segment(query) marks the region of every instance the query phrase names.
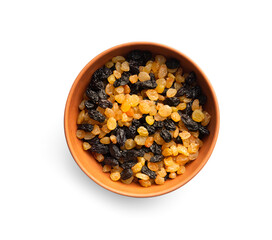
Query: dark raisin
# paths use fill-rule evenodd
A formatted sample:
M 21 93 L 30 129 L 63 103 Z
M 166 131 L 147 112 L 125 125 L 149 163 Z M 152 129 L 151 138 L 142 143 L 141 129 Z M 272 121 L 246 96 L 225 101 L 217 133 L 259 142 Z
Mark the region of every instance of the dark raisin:
M 143 157 L 145 153 L 144 149 L 137 149 L 139 150 L 135 150 L 135 156 L 138 157 Z
M 167 58 L 166 64 L 167 68 L 171 69 L 175 69 L 179 67 L 180 66 L 180 62 L 176 59 L 172 58 L 168 59 Z
M 97 93 L 100 99 L 107 99 L 108 97 L 108 95 L 106 94 L 104 89 L 100 89 Z
M 172 131 L 174 131 L 176 128 L 175 122 L 171 119 L 167 119 L 165 120 L 164 121 L 164 126 L 167 130 Z
M 97 105 L 92 102 L 93 101 L 87 100 L 84 102 L 84 104 L 87 109 L 91 109 L 96 108 Z
M 156 155 L 161 155 L 162 151 L 161 148 L 160 144 L 159 146 L 156 142 L 153 142 L 153 143 L 150 147 L 151 152 L 155 154 Z
M 77 127 L 78 130 L 83 130 L 89 132 L 91 132 L 93 129 L 93 125 L 91 124 L 78 124 Z
M 132 125 L 136 127 L 137 128 L 141 126 L 141 123 L 139 119 L 133 119 L 132 121 Z
M 117 159 L 110 157 L 105 157 L 103 163 L 107 165 L 114 166 L 120 165 L 119 164 L 119 163 Z
M 187 89 L 185 87 L 181 87 L 177 92 L 175 96 L 178 97 L 180 97 L 184 95 L 185 93 L 186 95 Z
M 195 83 L 196 81 L 196 75 L 194 71 L 192 71 L 192 73 L 191 71 L 185 79 L 186 84 L 191 85 Z
M 86 95 L 90 100 L 92 103 L 97 103 L 99 100 L 98 94 L 94 91 L 89 88 L 86 90 Z
M 164 156 L 162 155 L 156 155 L 152 157 L 151 156 L 150 162 L 154 162 L 154 163 L 162 161 L 164 158 Z
M 111 143 L 109 147 L 109 151 L 111 155 L 111 156 L 117 159 L 120 159 L 122 157 L 122 153 L 118 147 L 117 145 L 112 144 Z
M 140 66 L 144 66 L 148 60 L 149 60 L 153 57 L 152 56 L 151 52 L 147 51 L 138 50 L 134 50 L 130 52 L 129 52 L 126 57 L 127 60 L 129 61 L 133 61 L 137 62 Z
M 124 72 L 121 77 L 122 78 L 116 79 L 116 80 L 113 85 L 115 88 L 121 86 L 126 85 L 130 82 L 129 79 L 129 75 L 130 77 L 129 73 L 125 72 Z
M 153 125 L 151 126 L 153 126 L 157 129 L 162 129 L 164 125 L 164 122 L 162 121 L 155 121 Z
M 137 74 L 138 75 L 140 71 L 139 70 L 139 64 L 135 61 L 132 60 L 130 61 L 129 62 L 130 71 L 129 71 L 132 75 Z
M 146 80 L 148 81 L 140 82 L 140 87 L 142 90 L 147 89 L 153 89 L 157 87 L 157 84 L 155 80 Z
M 133 172 L 129 167 L 128 169 L 124 169 L 121 173 L 121 179 L 125 180 L 130 178 L 131 176 L 132 178 Z
M 149 134 L 149 135 L 153 135 L 156 131 L 156 128 L 153 126 L 146 123 L 143 124 L 144 126 L 147 130 Z
M 186 104 L 186 108 L 183 110 L 182 109 L 182 113 L 185 113 L 187 115 L 191 115 L 192 113 L 192 105 L 193 101 L 190 101 L 190 102 Z
M 166 143 L 170 142 L 172 138 L 172 137 L 169 131 L 165 129 L 162 129 L 160 133 L 160 135 L 164 140 Z
M 161 95 L 166 96 L 166 94 L 168 90 L 168 88 L 165 88 L 163 92 L 162 91 Z
M 207 97 L 206 96 L 202 94 L 203 95 L 201 95 L 198 97 L 200 106 L 201 105 L 204 105 L 206 103 L 207 99 Z
M 108 108 L 112 108 L 113 106 L 113 104 L 109 101 L 104 99 L 100 99 L 98 102 L 98 106 L 100 106 L 100 107 L 105 109 Z
M 183 142 L 180 136 L 178 136 L 175 140 L 176 143 L 179 144 L 183 144 Z
M 169 177 L 169 173 L 170 175 L 169 171 L 164 178 L 165 180 L 166 181 Z
M 148 167 L 144 165 L 141 170 L 141 172 L 147 175 L 152 179 L 155 179 L 156 177 L 156 173 L 148 168 Z
M 138 135 L 136 126 L 130 125 L 132 126 L 127 127 L 123 127 L 125 132 L 126 138 L 129 139 L 133 139 L 137 136 L 135 135 Z
M 200 86 L 196 86 L 192 88 L 192 97 L 193 99 L 198 98 L 201 94 L 202 91 L 201 90 Z
M 131 161 L 125 162 L 120 165 L 123 169 L 128 169 L 133 167 L 137 162 L 137 160 L 135 161 Z
M 92 109 L 87 111 L 89 112 L 88 113 L 89 117 L 99 122 L 103 123 L 105 120 L 106 119 L 104 115 L 102 115 L 99 111 Z
M 99 140 L 98 136 L 95 137 L 89 140 L 86 141 L 91 145 L 99 144 L 100 142 L 100 138 Z
M 141 88 L 141 82 L 137 81 L 139 82 L 137 82 L 133 84 L 130 82 L 128 83 L 128 87 L 129 86 L 131 91 L 130 94 L 135 94 L 139 93 L 142 89 Z
M 210 133 L 208 129 L 200 124 L 199 123 L 199 128 L 198 129 L 200 134 L 203 136 L 209 135 Z
M 104 85 L 103 81 L 106 81 L 108 77 L 112 74 L 112 71 L 109 69 L 105 67 L 102 67 L 95 71 L 91 79 L 90 85 L 88 86 L 94 90 L 104 89 Z
M 150 149 L 144 146 L 141 148 L 145 153 L 149 153 L 150 151 Z
M 103 145 L 105 144 L 97 143 L 99 144 L 95 144 L 91 145 L 91 149 L 90 150 L 97 153 L 106 154 L 109 152 L 109 148 L 108 145 Z
M 120 146 L 123 146 L 125 144 L 126 138 L 124 129 L 120 128 L 118 128 L 116 132 L 117 141 Z
M 197 122 L 193 121 L 188 115 L 184 114 L 182 114 L 181 118 L 186 127 L 189 131 L 197 131 L 199 127 Z
M 155 80 L 155 75 L 152 73 L 148 74 L 150 75 L 150 79 L 151 81 L 155 81 L 156 79 Z
M 136 156 L 136 151 L 138 151 L 133 149 L 131 150 L 123 150 L 122 153 L 122 157 L 124 161 L 124 162 L 137 160 L 135 154 Z
M 166 98 L 163 103 L 170 106 L 175 106 L 179 105 L 180 101 L 181 100 L 177 97 L 172 97 L 170 98 Z

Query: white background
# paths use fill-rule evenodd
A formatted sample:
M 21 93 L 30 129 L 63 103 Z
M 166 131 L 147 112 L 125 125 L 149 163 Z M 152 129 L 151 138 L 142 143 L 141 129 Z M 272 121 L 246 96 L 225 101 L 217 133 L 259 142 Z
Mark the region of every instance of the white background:
M 0 239 L 189 239 L 272 239 L 272 208 L 271 185 L 272 181 L 271 132 L 271 65 L 272 47 L 271 27 L 272 19 L 270 1 L 167 1 L 0 1 L 0 104 L 1 110 L 0 129 L 1 137 L 0 194 Z M 185 186 L 169 194 L 157 198 L 138 199 L 121 196 L 110 192 L 97 185 L 82 172 L 71 157 L 64 138 L 63 123 L 64 106 L 71 86 L 78 73 L 97 54 L 115 45 L 130 41 L 154 41 L 174 47 L 192 58 L 204 71 L 212 83 L 217 94 L 221 112 L 221 126 L 218 141 L 212 156 L 201 172 Z

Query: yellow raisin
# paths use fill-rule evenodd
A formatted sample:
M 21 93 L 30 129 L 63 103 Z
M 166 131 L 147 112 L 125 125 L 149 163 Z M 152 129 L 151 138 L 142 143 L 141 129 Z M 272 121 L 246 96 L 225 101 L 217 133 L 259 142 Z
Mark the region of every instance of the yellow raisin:
M 137 145 L 143 145 L 141 146 L 145 145 L 145 142 L 147 138 L 146 136 L 142 136 L 138 135 L 134 138 L 134 142 L 135 141 Z
M 94 127 L 91 133 L 95 135 L 99 135 L 100 133 L 100 129 L 98 125 L 94 125 Z
M 164 56 L 160 55 L 156 55 L 155 57 L 155 61 L 159 63 L 160 64 L 164 64 L 166 62 L 166 58 Z
M 159 69 L 158 74 L 158 78 L 164 78 L 167 74 L 167 66 L 164 64 L 162 64 Z
M 132 75 L 129 77 L 129 81 L 134 84 L 135 83 L 138 81 L 138 76 L 136 75 Z
M 151 109 L 151 105 L 150 107 L 149 101 L 145 100 L 142 100 L 139 105 L 139 110 L 142 112 L 140 113 L 147 114 L 150 112 Z
M 163 117 L 167 117 L 171 115 L 172 111 L 172 108 L 170 106 L 166 105 L 163 106 L 159 109 L 158 114 Z
M 150 75 L 146 72 L 140 72 L 138 75 L 138 77 L 141 82 L 145 81 L 150 80 Z
M 130 99 L 125 99 L 121 106 L 121 110 L 124 112 L 126 112 L 131 108 L 131 104 Z
M 181 154 L 179 154 L 176 158 L 176 163 L 178 163 L 180 165 L 185 165 L 189 160 L 188 156 L 185 156 Z
M 149 135 L 148 131 L 145 127 L 141 126 L 137 129 L 137 133 L 138 132 L 140 136 L 148 136 Z
M 147 165 L 150 170 L 155 171 L 155 172 L 159 170 L 159 167 L 157 163 L 150 162 L 149 161 Z
M 150 187 L 151 185 L 151 181 L 149 180 L 141 180 L 143 179 L 139 180 L 140 185 L 144 187 Z
M 115 101 L 119 103 L 120 104 L 122 104 L 123 103 L 125 99 L 125 95 L 123 93 L 121 94 L 115 95 Z
M 132 139 L 127 139 L 125 143 L 125 146 L 127 150 L 134 149 L 132 148 L 136 147 L 136 144 L 134 140 Z
M 170 77 L 169 76 L 166 80 L 166 88 L 169 88 L 170 89 L 174 82 L 174 78 Z
M 132 107 L 136 107 L 139 103 L 140 100 L 138 95 L 134 94 L 133 95 L 132 94 L 130 99 L 131 105 Z
M 179 135 L 180 136 L 182 140 L 187 139 L 191 136 L 190 132 L 186 131 L 182 131 Z
M 197 122 L 200 122 L 204 120 L 205 116 L 201 110 L 197 109 L 198 110 L 193 111 L 192 115 L 192 119 Z
M 166 148 L 162 151 L 162 155 L 166 157 L 167 156 L 171 156 L 172 154 L 172 150 L 170 148 Z
M 118 181 L 120 178 L 121 177 L 120 172 L 112 172 L 110 175 L 111 180 L 114 181 Z
M 151 147 L 154 141 L 154 138 L 153 137 L 149 137 L 146 139 L 145 146 L 146 147 L 148 148 Z
M 165 181 L 164 177 L 162 177 L 158 175 L 157 174 L 155 181 L 156 184 L 161 185 L 165 183 Z
M 79 114 L 77 120 L 77 124 L 81 124 L 84 120 L 85 114 L 85 110 L 82 110 Z
M 172 179 L 176 178 L 176 173 L 174 172 L 172 172 L 169 174 L 169 178 Z
M 156 73 L 158 70 L 160 66 L 159 62 L 155 61 L 152 63 L 152 65 L 151 70 L 152 68 L 153 73 Z
M 178 112 L 173 112 L 171 115 L 171 119 L 175 122 L 179 122 L 181 119 L 181 117 Z
M 125 60 L 126 59 L 122 56 L 116 56 L 112 58 L 112 62 L 115 63 L 120 62 L 124 62 Z
M 109 165 L 104 165 L 102 169 L 102 171 L 106 173 L 109 172 L 110 172 L 111 168 L 111 166 Z
M 117 142 L 117 139 L 115 135 L 111 135 L 110 138 L 111 142 L 114 144 L 118 143 Z
M 192 111 L 194 111 L 200 108 L 199 104 L 199 100 L 197 99 L 195 99 L 192 104 L 191 109 L 192 107 Z
M 149 178 L 149 176 L 145 174 L 141 173 L 136 173 L 136 175 L 135 176 L 140 179 L 144 180 L 148 180 Z
M 90 149 L 91 147 L 91 145 L 87 142 L 83 142 L 83 149 L 86 150 Z
M 158 92 L 153 89 L 150 89 L 146 91 L 146 94 L 149 99 L 153 101 L 154 101 L 158 100 L 159 96 Z
M 122 86 L 118 86 L 120 87 L 115 88 L 115 90 L 117 94 L 121 94 L 124 93 L 124 87 Z
M 166 93 L 166 95 L 168 98 L 173 97 L 176 95 L 177 91 L 177 90 L 173 88 L 169 88 Z
M 100 139 L 100 142 L 103 144 L 110 144 L 110 138 L 108 137 L 104 137 Z
M 117 79 L 121 78 L 121 73 L 119 71 L 115 70 L 113 72 L 114 77 Z
M 211 116 L 208 112 L 204 111 L 203 110 L 204 118 L 201 122 L 202 127 L 203 126 L 207 126 L 209 124 L 211 117 Z
M 108 78 L 108 82 L 111 84 L 113 84 L 116 80 L 115 76 L 113 75 L 115 74 L 111 74 Z
M 179 110 L 184 110 L 186 107 L 186 103 L 180 103 L 179 106 L 178 104 L 176 108 Z
M 112 68 L 114 65 L 115 64 L 111 61 L 109 61 L 104 65 L 108 68 Z
M 149 125 L 153 125 L 155 120 L 154 120 L 153 116 L 148 115 L 148 117 L 147 115 L 145 119 L 146 121 Z
M 143 166 L 141 162 L 139 162 L 135 164 L 131 169 L 133 172 L 133 173 L 137 173 L 141 171 L 142 167 Z
M 117 126 L 116 119 L 114 117 L 110 117 L 109 119 L 108 117 L 107 124 L 107 128 L 110 130 L 114 130 Z
M 177 174 L 184 174 L 185 172 L 185 166 L 180 166 L 178 170 L 177 169 Z
M 126 61 L 124 61 L 121 65 L 121 70 L 124 71 L 129 71 L 130 70 L 129 63 Z
M 83 130 L 77 130 L 76 134 L 77 138 L 82 139 L 85 137 L 85 131 Z

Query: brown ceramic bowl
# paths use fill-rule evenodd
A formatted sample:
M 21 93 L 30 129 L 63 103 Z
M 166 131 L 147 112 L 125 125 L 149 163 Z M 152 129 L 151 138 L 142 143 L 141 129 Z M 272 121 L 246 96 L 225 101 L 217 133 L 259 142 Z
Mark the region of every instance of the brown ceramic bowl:
M 133 42 L 119 45 L 111 48 L 103 52 L 91 60 L 82 70 L 77 77 L 72 86 L 66 104 L 64 118 L 64 127 L 67 143 L 71 153 L 76 162 L 83 171 L 95 182 L 105 188 L 113 192 L 127 196 L 136 197 L 151 197 L 161 195 L 175 190 L 188 182 L 201 170 L 208 160 L 215 146 L 218 137 L 220 117 L 218 104 L 216 96 L 212 86 L 208 79 L 199 67 L 189 58 L 180 52 L 170 47 L 158 43 L 142 42 Z M 113 57 L 119 55 L 124 55 L 134 49 L 148 50 L 155 54 L 160 54 L 169 57 L 173 57 L 179 60 L 185 72 L 191 71 L 195 71 L 199 84 L 202 88 L 208 99 L 205 108 L 212 116 L 211 121 L 208 127 L 210 131 L 210 135 L 204 139 L 204 143 L 200 151 L 198 158 L 187 165 L 185 174 L 177 176 L 175 179 L 167 180 L 164 185 L 157 185 L 155 184 L 148 188 L 141 187 L 140 185 L 134 183 L 127 185 L 120 182 L 113 182 L 109 177 L 109 173 L 103 173 L 101 165 L 97 162 L 89 152 L 83 150 L 81 140 L 77 139 L 76 134 L 77 126 L 76 122 L 79 111 L 78 106 L 82 99 L 83 94 L 89 82 L 91 77 L 95 70 L 103 66 L 109 60 Z

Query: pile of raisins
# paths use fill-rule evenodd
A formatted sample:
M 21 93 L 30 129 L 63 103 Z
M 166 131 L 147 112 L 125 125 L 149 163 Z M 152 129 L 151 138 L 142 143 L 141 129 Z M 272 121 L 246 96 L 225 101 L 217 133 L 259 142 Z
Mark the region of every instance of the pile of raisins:
M 185 170 L 185 164 L 197 158 L 198 151 L 202 144 L 201 139 L 209 134 L 208 126 L 211 116 L 202 109 L 207 100 L 200 87 L 197 83 L 197 76 L 195 72 L 184 73 L 179 61 L 173 58 L 168 59 L 160 55 L 153 56 L 149 51 L 135 50 L 128 53 L 125 57 L 117 56 L 93 73 L 79 108 L 80 112 L 77 121 L 77 137 L 84 140 L 83 145 L 84 150 L 90 151 L 101 164 L 104 172 L 111 172 L 110 176 L 113 181 L 120 180 L 124 183 L 139 182 L 142 186 L 147 187 L 154 183 L 163 184 L 167 178 L 173 179 L 178 174 L 183 174 Z

